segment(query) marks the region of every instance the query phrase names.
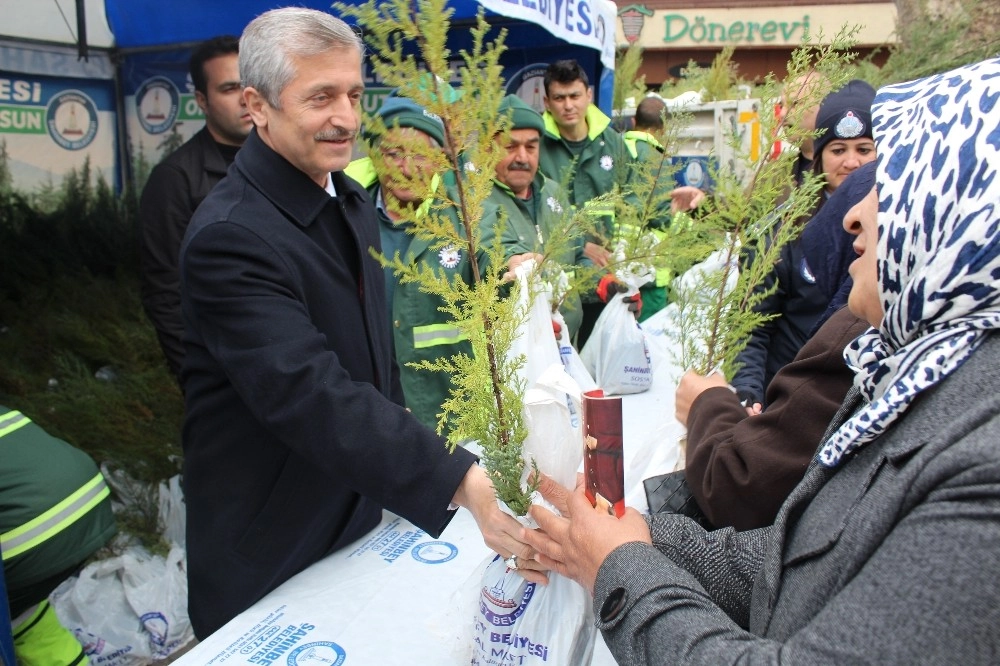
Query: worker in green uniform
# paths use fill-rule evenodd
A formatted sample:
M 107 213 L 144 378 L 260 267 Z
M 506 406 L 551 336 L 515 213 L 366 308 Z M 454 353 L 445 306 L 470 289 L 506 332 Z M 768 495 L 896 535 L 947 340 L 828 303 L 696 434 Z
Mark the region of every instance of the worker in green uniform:
M 501 102 L 498 113 L 510 119 L 510 130 L 499 134 L 494 138 L 507 154 L 497 163 L 493 190 L 487 201 L 503 211 L 501 218 L 505 220 L 502 236 L 506 257 L 516 257 L 537 253 L 545 256 L 571 275 L 575 266 L 593 267 L 592 263 L 584 254 L 584 235 L 566 228 L 565 220 L 569 212 L 565 194 L 557 182 L 543 175 L 539 169 L 539 157 L 541 150 L 541 136 L 545 130 L 542 116 L 516 95 L 507 95 Z M 571 339 L 576 335 L 583 317 L 578 290 L 571 289 L 564 293 L 559 308 L 568 327 Z M 560 291 L 559 285 L 553 285 L 556 291 Z
M 678 187 L 668 158 L 664 158 L 665 149 L 658 137 L 663 135 L 666 103 L 659 96 L 647 96 L 637 105 L 634 120 L 634 128 L 625 132 L 623 137 L 626 147 L 634 161 L 633 188 L 638 189 L 637 179 L 641 178 L 656 179 L 654 183 L 643 188 L 644 196 L 639 198 L 651 202 L 653 210 L 641 215 L 646 218 L 644 228 L 640 230 L 627 230 L 617 229 L 617 234 L 640 233 L 650 232 L 656 243 L 662 242 L 665 237 L 664 229 L 670 224 L 673 214 L 679 211 L 691 212 L 705 199 L 705 192 L 695 187 L 686 185 Z M 638 320 L 642 322 L 666 306 L 668 299 L 667 289 L 675 274 L 662 259 L 653 258 L 652 262 L 655 276 L 651 281 L 641 286 L 642 313 Z M 639 206 L 643 201 L 636 201 Z
M 409 209 L 419 215 L 435 214 L 450 221 L 464 238 L 464 229 L 454 206 L 441 207 L 425 197 L 427 192 L 443 187 L 444 174 L 434 174 L 428 155 L 428 149 L 439 149 L 444 141 L 444 129 L 441 120 L 410 99 L 392 95 L 385 100 L 377 113 L 384 128 L 365 130 L 372 156 L 353 161 L 344 171 L 367 189 L 377 209 L 383 255 L 391 259 L 397 256 L 407 265 L 423 267 L 472 285 L 474 277 L 466 246 L 437 243 L 414 235 L 413 223 L 405 220 L 401 211 Z M 460 353 L 472 354 L 471 346 L 459 329 L 440 309 L 443 303 L 440 297 L 424 292 L 417 283 L 402 283 L 390 266 L 385 268 L 387 315 L 393 333 L 395 354 L 407 407 L 427 426 L 437 428 L 442 405 L 448 398 L 453 385 L 447 373 L 412 368 L 409 364 L 426 360 L 431 362 Z M 480 237 L 476 257 L 480 276 L 485 276 L 490 266 L 488 251 L 495 233 L 495 213 L 487 206 L 479 227 Z M 447 197 L 456 202 L 457 196 L 451 191 Z
M 615 191 L 627 192 L 632 170 L 629 166 L 631 158 L 621 136 L 613 127 L 610 119 L 592 103 L 593 95 L 586 72 L 575 60 L 562 60 L 552 63 L 547 69 L 544 77 L 545 97 L 544 130 L 542 139 L 540 169 L 544 175 L 568 187 L 568 199 L 573 206 L 581 208 L 595 197 Z M 609 210 L 587 237 L 584 250 L 587 257 L 598 267 L 606 267 L 612 257 L 610 243 L 613 236 L 613 211 Z M 604 304 L 597 298 L 586 292 L 583 296 L 583 321 L 577 338 L 582 347 Z
M 0 545 L 11 613 L 16 659 L 21 666 L 69 666 L 89 663 L 80 642 L 60 624 L 48 600 L 49 594 L 115 534 L 116 528 L 110 502 L 110 491 L 96 464 L 86 453 L 47 433 L 19 411 L 0 406 Z

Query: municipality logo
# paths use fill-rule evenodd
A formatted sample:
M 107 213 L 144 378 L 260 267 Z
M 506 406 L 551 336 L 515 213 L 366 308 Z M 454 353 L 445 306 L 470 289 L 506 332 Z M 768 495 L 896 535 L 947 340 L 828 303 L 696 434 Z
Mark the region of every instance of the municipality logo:
M 457 267 L 461 261 L 461 253 L 459 249 L 451 243 L 441 248 L 438 254 L 439 258 L 439 262 L 444 268 L 453 269 Z
M 705 180 L 705 171 L 701 162 L 694 159 L 688 162 L 684 170 L 684 178 L 687 185 L 701 188 L 704 184 Z
M 432 541 L 419 544 L 412 549 L 411 553 L 414 559 L 421 563 L 430 564 L 439 564 L 447 562 L 453 559 L 457 556 L 458 551 L 457 547 L 450 543 L 442 541 Z
M 493 626 L 513 626 L 518 618 L 524 613 L 535 591 L 536 584 L 525 581 L 513 570 L 497 565 L 498 559 L 502 565 L 504 561 L 497 554 L 487 569 L 486 575 L 494 578 L 481 588 L 479 601 L 480 615 Z
M 169 622 L 163 613 L 155 611 L 143 614 L 140 618 L 140 622 L 148 634 L 151 642 L 158 647 L 164 647 L 166 643 L 169 631 Z
M 834 133 L 835 137 L 844 139 L 855 138 L 862 135 L 865 130 L 865 123 L 852 111 L 848 111 L 844 117 L 839 120 L 834 129 Z
M 299 646 L 288 655 L 287 662 L 288 666 L 307 666 L 311 665 L 338 666 L 344 664 L 347 655 L 344 649 L 336 643 L 328 641 L 316 641 Z
M 95 137 L 98 129 L 98 118 L 96 105 L 86 94 L 78 90 L 67 90 L 51 98 L 46 110 L 46 124 L 49 135 L 58 145 L 68 150 L 79 150 L 89 145 Z
M 507 93 L 516 95 L 540 114 L 545 111 L 544 100 L 545 95 L 544 84 L 544 76 L 548 67 L 548 63 L 534 63 L 523 68 L 514 74 L 508 81 L 506 88 Z
M 160 134 L 170 129 L 177 118 L 179 110 L 179 93 L 175 85 L 167 78 L 163 76 L 156 76 L 145 81 L 136 92 L 135 101 L 139 121 L 144 130 L 151 134 Z

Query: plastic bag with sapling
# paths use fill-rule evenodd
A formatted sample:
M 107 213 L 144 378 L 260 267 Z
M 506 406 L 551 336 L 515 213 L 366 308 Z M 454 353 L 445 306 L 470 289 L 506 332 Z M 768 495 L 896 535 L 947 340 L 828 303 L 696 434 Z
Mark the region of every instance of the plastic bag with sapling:
M 719 288 L 712 278 L 713 274 L 721 276 L 725 270 L 726 282 L 722 287 L 725 293 L 730 293 L 736 286 L 739 276 L 737 254 L 724 248 L 714 251 L 711 255 L 676 278 L 672 284 L 673 301 L 643 324 L 644 331 L 666 354 L 665 372 L 672 383 L 677 383 L 693 360 L 705 354 L 705 340 L 710 337 L 711 331 L 707 329 L 712 319 L 709 315 L 719 297 Z
M 479 587 L 473 622 L 471 664 L 482 666 L 530 665 L 578 666 L 590 664 L 596 632 L 587 591 L 572 580 L 550 573 L 547 587 L 527 582 L 497 554 L 488 559 L 468 582 Z M 580 387 L 564 368 L 552 324 L 551 294 L 531 276 L 531 266 L 527 264 L 518 269 L 519 297 L 528 312 L 511 354 L 525 354 L 527 362 L 522 370 L 526 388 L 524 399 L 525 418 L 528 434 L 523 449 L 526 470 L 521 482 L 526 482 L 532 459 L 540 470 L 565 486 L 573 487 L 582 459 L 582 438 L 579 419 Z M 526 526 L 535 527 L 530 518 L 519 518 Z M 533 502 L 545 503 L 537 494 Z

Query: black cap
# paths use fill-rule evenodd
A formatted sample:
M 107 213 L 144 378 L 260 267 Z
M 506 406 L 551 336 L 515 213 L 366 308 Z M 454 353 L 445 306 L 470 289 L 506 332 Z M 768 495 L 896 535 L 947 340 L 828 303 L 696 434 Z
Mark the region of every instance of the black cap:
M 822 102 L 817 113 L 816 129 L 821 132 L 814 140 L 814 159 L 817 159 L 825 145 L 835 139 L 855 139 L 864 137 L 872 138 L 871 107 L 877 91 L 864 80 L 852 80 L 842 88 L 827 95 Z

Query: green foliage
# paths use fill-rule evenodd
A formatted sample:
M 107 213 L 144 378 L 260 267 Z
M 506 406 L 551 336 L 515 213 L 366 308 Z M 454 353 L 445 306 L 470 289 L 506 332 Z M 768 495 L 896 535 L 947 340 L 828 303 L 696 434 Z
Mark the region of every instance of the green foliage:
M 944 4 L 925 0 L 917 0 L 908 4 L 913 15 L 903 16 L 897 26 L 898 42 L 887 48 L 888 55 L 882 67 L 876 66 L 872 59 L 881 52 L 877 51 L 857 65 L 857 77 L 866 80 L 876 87 L 916 79 L 951 70 L 964 65 L 993 57 L 1000 51 L 1000 35 L 996 23 L 1000 16 L 995 4 L 976 0 L 958 0 Z
M 0 202 L 0 209 L 5 213 L 0 221 L 0 256 L 6 269 L 0 275 L 0 295 L 15 299 L 46 284 L 58 274 L 81 273 L 108 278 L 115 277 L 120 271 L 137 271 L 136 238 L 128 200 L 116 196 L 100 174 L 93 183 L 88 160 L 79 171 L 71 171 L 57 190 L 41 199 L 11 191 L 6 192 Z
M 129 185 L 137 192 L 141 193 L 149 176 L 153 166 L 146 157 L 141 141 L 137 147 L 133 147 L 131 163 L 132 175 Z
M 85 166 L 45 192 L 43 197 L 0 187 L 0 310 L 4 319 L 0 323 L 0 404 L 22 411 L 49 432 L 86 451 L 102 466 L 121 470 L 150 488 L 179 472 L 182 399 L 175 381 L 167 370 L 152 327 L 145 318 L 139 301 L 134 195 L 130 189 L 120 198 Z M 120 529 L 150 546 L 159 539 L 156 497 L 117 516 Z M 0 161 L 0 174 L 7 167 Z
M 0 192 L 7 193 L 11 191 L 13 186 L 12 175 L 9 165 L 9 154 L 7 150 L 6 140 L 0 140 Z
M 822 181 L 811 174 L 802 185 L 795 186 L 793 179 L 794 156 L 788 152 L 773 160 L 765 150 L 754 156 L 741 147 L 741 138 L 730 134 L 728 143 L 742 169 L 724 165 L 711 174 L 716 191 L 699 209 L 695 219 L 674 219 L 665 237 L 650 252 L 663 257 L 683 256 L 696 262 L 714 251 L 716 268 L 697 276 L 690 282 L 675 281 L 671 295 L 677 306 L 677 317 L 667 335 L 674 340 L 678 365 L 705 374 L 717 369 L 729 378 L 737 371 L 736 360 L 751 331 L 770 317 L 754 310 L 773 290 L 765 282 L 779 259 L 782 246 L 796 237 L 804 220 L 815 205 Z M 799 126 L 803 108 L 845 82 L 851 57 L 850 40 L 840 35 L 828 46 L 803 46 L 795 51 L 789 64 L 789 81 L 813 70 L 823 73 L 824 86 L 806 91 L 805 103 L 781 120 L 775 116 L 773 105 L 765 104 L 758 108 L 761 135 L 786 140 L 805 135 Z M 780 85 L 769 76 L 761 90 L 765 99 L 777 99 Z M 725 71 L 725 56 L 712 68 Z M 682 119 L 668 117 L 668 129 Z M 664 136 L 665 145 L 671 145 L 671 136 Z
M 171 126 L 171 130 L 157 146 L 160 151 L 161 158 L 171 154 L 179 148 L 185 143 L 185 139 L 178 130 L 179 125 L 176 123 Z
M 668 332 L 679 342 L 679 365 L 705 375 L 716 369 L 728 378 L 737 371 L 736 358 L 753 330 L 772 317 L 754 310 L 774 289 L 765 287 L 765 281 L 779 260 L 781 248 L 796 237 L 801 227 L 796 223 L 814 207 L 821 181 L 810 174 L 804 184 L 791 189 L 791 165 L 794 158 L 789 154 L 765 164 L 758 174 L 752 189 L 747 190 L 723 176 L 718 190 L 696 222 L 703 232 L 714 228 L 722 237 L 717 256 L 719 269 L 703 273 L 701 281 L 695 284 L 676 282 L 672 295 L 678 306 L 679 315 L 675 331 Z M 778 206 L 779 197 L 790 190 L 788 198 Z
M 739 77 L 737 63 L 733 62 L 734 46 L 725 46 L 714 58 L 712 65 L 706 68 L 700 67 L 693 59 L 682 71 L 683 77 L 677 80 L 664 82 L 659 92 L 663 97 L 675 97 L 682 93 L 690 91 L 701 92 L 703 102 L 737 99 L 742 96 L 738 88 L 749 84 Z
M 452 74 L 446 40 L 452 12 L 442 0 L 393 0 L 387 3 L 373 0 L 358 6 L 334 5 L 343 16 L 356 18 L 372 51 L 371 62 L 378 77 L 443 120 L 445 140 L 443 150 L 431 150 L 417 142 L 406 147 L 446 178 L 426 180 L 426 198 L 436 202 L 428 209 L 396 209 L 403 219 L 414 224 L 415 234 L 441 246 L 451 243 L 464 248 L 473 265 L 473 275 L 480 275 L 477 259 L 485 201 L 493 189 L 494 167 L 504 154 L 493 138 L 507 128 L 497 119 L 504 88 L 499 63 L 505 32 L 490 41 L 490 29 L 481 12 L 472 30 L 472 49 L 458 53 L 461 93 L 456 93 L 448 83 Z M 449 373 L 456 385 L 440 416 L 439 432 L 446 432 L 450 448 L 470 439 L 478 442 L 483 451 L 483 461 L 499 499 L 519 515 L 525 515 L 535 486 L 521 487 L 524 466 L 521 450 L 526 433 L 523 422 L 523 385 L 516 379 L 521 360 L 507 358 L 521 316 L 514 308 L 515 300 L 502 297 L 507 289 L 496 275 L 477 280 L 472 286 L 445 279 L 431 270 L 416 271 L 402 263 L 379 258 L 394 269 L 401 280 L 417 282 L 423 290 L 443 298 L 446 312 L 472 344 L 473 356 L 461 355 L 415 366 L 424 370 Z M 488 248 L 490 266 L 505 265 L 499 240 Z M 443 207 L 454 207 L 463 226 L 457 231 L 440 214 Z M 378 161 L 378 151 L 368 151 L 377 167 L 399 177 L 392 164 Z M 378 134 L 386 130 L 377 117 L 365 121 Z M 444 180 L 454 180 L 453 188 L 444 188 Z
M 637 102 L 646 94 L 645 76 L 639 76 L 638 72 L 642 64 L 642 48 L 638 42 L 634 42 L 626 49 L 618 51 L 615 64 L 615 72 L 612 108 L 618 110 L 625 108 L 627 98 L 634 98 Z

